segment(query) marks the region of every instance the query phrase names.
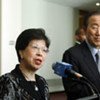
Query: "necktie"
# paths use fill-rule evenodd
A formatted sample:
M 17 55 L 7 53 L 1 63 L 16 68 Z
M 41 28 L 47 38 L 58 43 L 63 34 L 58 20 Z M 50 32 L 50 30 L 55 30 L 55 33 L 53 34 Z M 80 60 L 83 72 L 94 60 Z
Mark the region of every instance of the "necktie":
M 98 67 L 99 73 L 100 71 L 100 51 L 98 51 L 95 56 L 96 56 L 96 62 Z

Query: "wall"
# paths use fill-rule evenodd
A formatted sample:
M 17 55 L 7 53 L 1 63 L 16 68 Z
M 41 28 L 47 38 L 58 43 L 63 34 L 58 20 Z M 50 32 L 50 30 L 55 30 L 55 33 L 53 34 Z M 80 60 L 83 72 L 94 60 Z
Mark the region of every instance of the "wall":
M 0 34 L 1 32 L 1 0 L 0 1 Z M 1 65 L 1 44 L 0 46 L 0 67 Z M 1 33 L 0 35 L 0 45 L 1 43 Z M 0 75 L 1 73 L 1 66 L 0 68 Z
M 73 45 L 73 36 L 74 30 L 76 27 L 78 22 L 78 16 L 77 18 L 78 11 L 70 7 L 66 7 L 61 5 L 55 4 L 48 2 L 47 2 L 43 0 L 23 0 L 22 7 L 22 28 L 24 29 L 33 27 L 38 28 L 42 27 L 43 28 L 45 29 L 48 36 L 50 37 L 51 41 L 50 51 L 48 55 L 47 59 L 44 65 L 38 72 L 38 74 L 39 74 L 46 78 L 50 86 L 50 91 L 54 91 L 63 90 L 62 83 L 62 82 L 59 76 L 55 75 L 53 70 L 52 69 L 52 64 L 56 62 L 57 61 L 61 61 L 62 57 L 63 54 L 66 49 Z M 56 87 L 55 85 L 56 83 Z
M 73 45 L 73 34 L 75 29 L 78 25 L 77 26 L 78 14 L 78 10 L 74 9 L 73 8 L 47 2 L 44 0 L 15 0 L 17 1 L 12 0 L 6 1 L 8 0 L 2 0 L 2 14 L 1 12 L 2 17 L 1 28 L 2 28 L 1 37 L 1 45 L 1 74 L 3 74 L 10 71 L 14 68 L 16 63 L 18 63 L 16 54 L 14 46 L 15 46 L 15 42 L 16 38 L 21 31 L 27 28 L 44 28 L 47 34 L 51 41 L 50 51 L 48 55 L 47 59 L 44 65 L 37 73 L 43 76 L 47 81 L 49 85 L 50 91 L 50 92 L 57 91 L 62 91 L 63 89 L 61 78 L 60 76 L 55 75 L 52 69 L 52 64 L 56 62 L 57 61 L 61 61 L 63 52 L 68 48 Z
M 18 63 L 16 54 L 15 49 L 15 41 L 17 36 L 21 31 L 21 0 L 1 0 L 1 74 L 3 74 L 7 72 L 11 71 L 11 69 L 15 68 L 15 64 Z
M 76 13 L 74 9 L 70 7 L 67 7 L 51 3 L 47 2 L 44 2 L 44 0 L 23 0 L 22 13 L 22 28 L 24 29 L 33 27 L 38 28 L 42 27 L 43 28 L 45 29 L 47 34 L 50 38 L 51 39 L 51 43 L 50 52 L 49 51 L 47 62 L 45 63 L 45 67 L 44 67 L 38 72 L 40 73 L 48 79 L 55 78 L 57 77 L 53 74 L 53 72 L 51 68 L 52 63 L 54 63 L 56 61 L 61 61 L 62 55 L 65 50 L 66 49 L 73 45 L 73 39 L 74 27 L 75 27 L 73 23 L 74 23 L 76 19 L 74 14 Z M 46 69 L 47 72 L 48 70 L 48 74 L 44 75 Z

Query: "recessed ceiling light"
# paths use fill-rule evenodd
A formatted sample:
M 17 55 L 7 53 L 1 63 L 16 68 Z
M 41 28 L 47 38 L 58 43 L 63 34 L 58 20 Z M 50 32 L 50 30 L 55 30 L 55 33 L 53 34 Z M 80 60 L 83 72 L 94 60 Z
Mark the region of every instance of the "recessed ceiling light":
M 100 3 L 98 2 L 97 1 L 96 6 L 100 6 Z

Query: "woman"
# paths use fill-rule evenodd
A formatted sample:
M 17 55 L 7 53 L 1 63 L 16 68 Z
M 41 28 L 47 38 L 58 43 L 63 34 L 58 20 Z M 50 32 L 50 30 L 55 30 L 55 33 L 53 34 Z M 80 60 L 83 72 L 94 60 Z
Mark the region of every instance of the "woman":
M 15 69 L 11 71 L 11 72 L 1 76 L 0 79 L 0 100 L 2 99 L 3 100 L 49 100 L 49 93 L 48 86 L 44 78 L 36 74 L 36 71 L 41 68 L 42 65 L 44 61 L 49 50 L 50 41 L 46 35 L 45 36 L 45 31 L 42 29 L 27 29 L 21 33 L 17 39 L 15 48 L 16 48 L 18 58 L 19 62 L 20 63 L 16 65 Z

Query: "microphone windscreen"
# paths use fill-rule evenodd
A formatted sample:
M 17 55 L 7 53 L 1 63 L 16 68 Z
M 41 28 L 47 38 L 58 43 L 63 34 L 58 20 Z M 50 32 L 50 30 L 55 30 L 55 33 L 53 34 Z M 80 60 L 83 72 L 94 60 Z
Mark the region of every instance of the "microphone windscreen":
M 54 73 L 62 77 L 66 77 L 67 79 L 68 76 L 65 72 L 65 70 L 71 70 L 72 69 L 72 65 L 64 62 L 57 62 L 52 65 L 52 69 L 54 70 Z

